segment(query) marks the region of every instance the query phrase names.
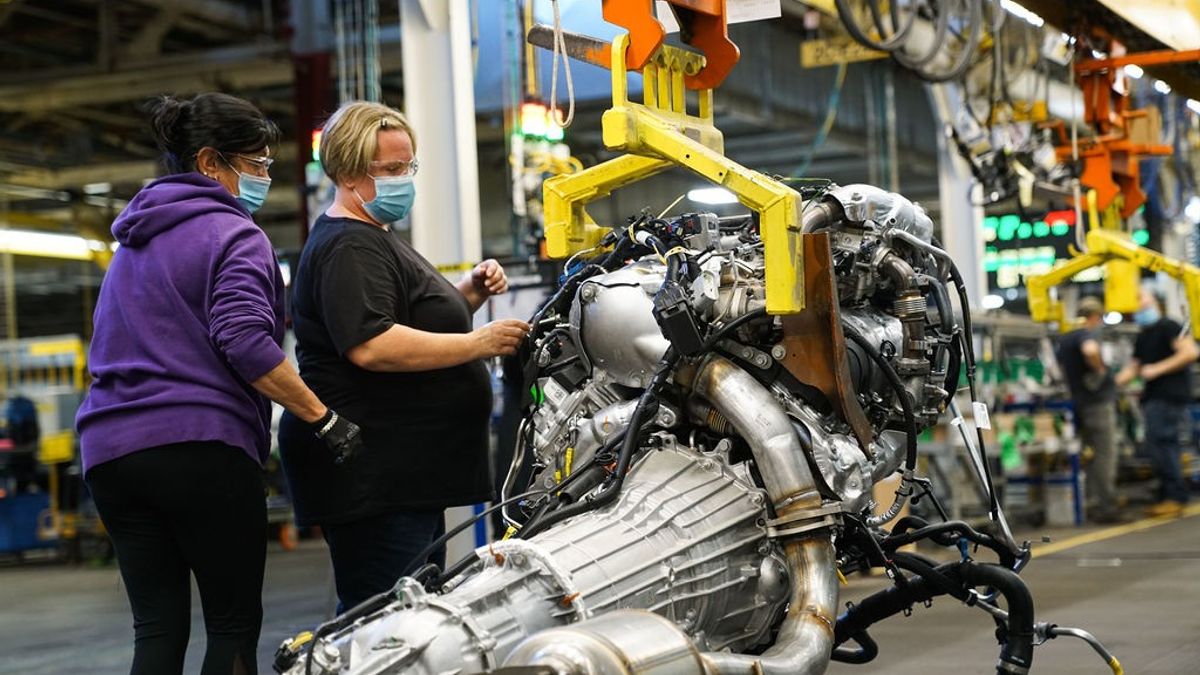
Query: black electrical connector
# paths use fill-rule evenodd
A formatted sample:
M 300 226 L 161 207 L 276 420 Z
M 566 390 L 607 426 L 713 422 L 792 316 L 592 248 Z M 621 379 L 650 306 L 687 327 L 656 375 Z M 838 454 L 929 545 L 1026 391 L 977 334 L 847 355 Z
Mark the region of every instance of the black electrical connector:
M 691 310 L 687 293 L 679 284 L 667 281 L 655 295 L 653 313 L 662 333 L 679 354 L 686 356 L 694 356 L 704 351 L 704 341 L 695 317 Z

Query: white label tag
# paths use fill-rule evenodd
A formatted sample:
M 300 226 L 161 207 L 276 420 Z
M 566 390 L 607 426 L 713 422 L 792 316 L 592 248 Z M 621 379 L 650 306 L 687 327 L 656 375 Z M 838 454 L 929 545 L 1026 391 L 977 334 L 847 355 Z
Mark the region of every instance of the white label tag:
M 780 17 L 782 13 L 781 8 L 781 0 L 728 0 L 727 5 L 726 19 L 728 24 L 747 22 Z M 680 30 L 668 3 L 663 0 L 656 0 L 656 16 L 667 33 L 675 33 Z
M 991 429 L 990 418 L 988 412 L 987 406 L 984 402 L 975 401 L 973 405 L 975 426 L 980 429 Z
M 556 408 L 560 407 L 569 393 L 553 378 L 547 378 L 542 387 L 544 393 L 547 400 Z

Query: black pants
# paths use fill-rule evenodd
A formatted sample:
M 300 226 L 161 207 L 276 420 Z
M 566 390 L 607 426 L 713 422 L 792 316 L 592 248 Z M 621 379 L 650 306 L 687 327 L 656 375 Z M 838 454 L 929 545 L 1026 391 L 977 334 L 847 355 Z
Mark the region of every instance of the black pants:
M 443 510 L 428 511 L 406 511 L 376 515 L 347 523 L 322 525 L 322 531 L 330 550 L 338 598 L 337 614 L 341 614 L 373 596 L 392 588 L 420 552 L 445 532 Z M 445 567 L 445 546 L 423 560 Z
M 190 631 L 191 601 L 190 574 L 195 575 L 204 614 L 207 644 L 201 675 L 257 674 L 256 651 L 262 620 L 262 590 L 266 544 L 266 508 L 261 469 L 244 451 L 215 441 L 166 445 L 140 451 L 92 468 L 85 477 L 100 515 L 113 541 L 134 617 L 135 645 L 131 675 L 162 675 L 182 672 Z

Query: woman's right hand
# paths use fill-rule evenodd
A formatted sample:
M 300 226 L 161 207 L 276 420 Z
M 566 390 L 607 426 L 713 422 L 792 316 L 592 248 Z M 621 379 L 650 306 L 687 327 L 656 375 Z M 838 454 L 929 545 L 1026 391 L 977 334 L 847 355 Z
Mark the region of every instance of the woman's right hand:
M 526 322 L 514 319 L 502 319 L 488 324 L 470 333 L 479 353 L 479 358 L 489 358 L 495 356 L 506 356 L 515 354 L 519 345 L 531 328 Z

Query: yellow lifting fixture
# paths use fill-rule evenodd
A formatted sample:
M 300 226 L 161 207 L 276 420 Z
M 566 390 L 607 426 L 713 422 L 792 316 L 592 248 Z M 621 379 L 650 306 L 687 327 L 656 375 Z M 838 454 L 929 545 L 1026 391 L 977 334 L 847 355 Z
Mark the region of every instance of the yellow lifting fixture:
M 629 101 L 626 60 L 629 35 L 621 34 L 610 45 L 584 36 L 569 35 L 570 41 L 593 45 L 580 49 L 567 48 L 569 53 L 596 52 L 595 45 L 610 47 L 612 82 L 612 106 L 602 117 L 603 141 L 608 148 L 628 153 L 581 171 L 548 179 L 543 188 L 547 252 L 558 259 L 597 246 L 607 229 L 596 224 L 586 211 L 586 205 L 624 187 L 678 165 L 730 190 L 740 202 L 758 214 L 766 264 L 766 301 L 769 314 L 793 314 L 803 310 L 805 296 L 800 229 L 801 198 L 798 192 L 778 181 L 736 163 L 724 156 L 723 136 L 713 123 L 713 89 L 698 89 L 699 114 L 689 115 L 686 104 L 685 77 L 698 73 L 706 65 L 703 55 L 663 44 L 643 69 L 643 103 Z
M 1192 335 L 1200 337 L 1200 267 L 1167 257 L 1160 253 L 1137 245 L 1119 226 L 1120 220 L 1116 213 L 1119 205 L 1113 204 L 1102 217 L 1097 211 L 1095 190 L 1088 193 L 1089 221 L 1098 224 L 1087 231 L 1086 240 L 1087 251 L 1076 255 L 1045 274 L 1032 276 L 1027 279 L 1028 303 L 1032 319 L 1041 322 L 1058 322 L 1061 331 L 1069 328 L 1062 303 L 1049 295 L 1052 288 L 1068 281 L 1080 272 L 1094 267 L 1107 266 L 1106 287 L 1106 308 L 1112 311 L 1130 312 L 1137 309 L 1138 269 L 1165 273 L 1183 284 L 1188 302 Z

